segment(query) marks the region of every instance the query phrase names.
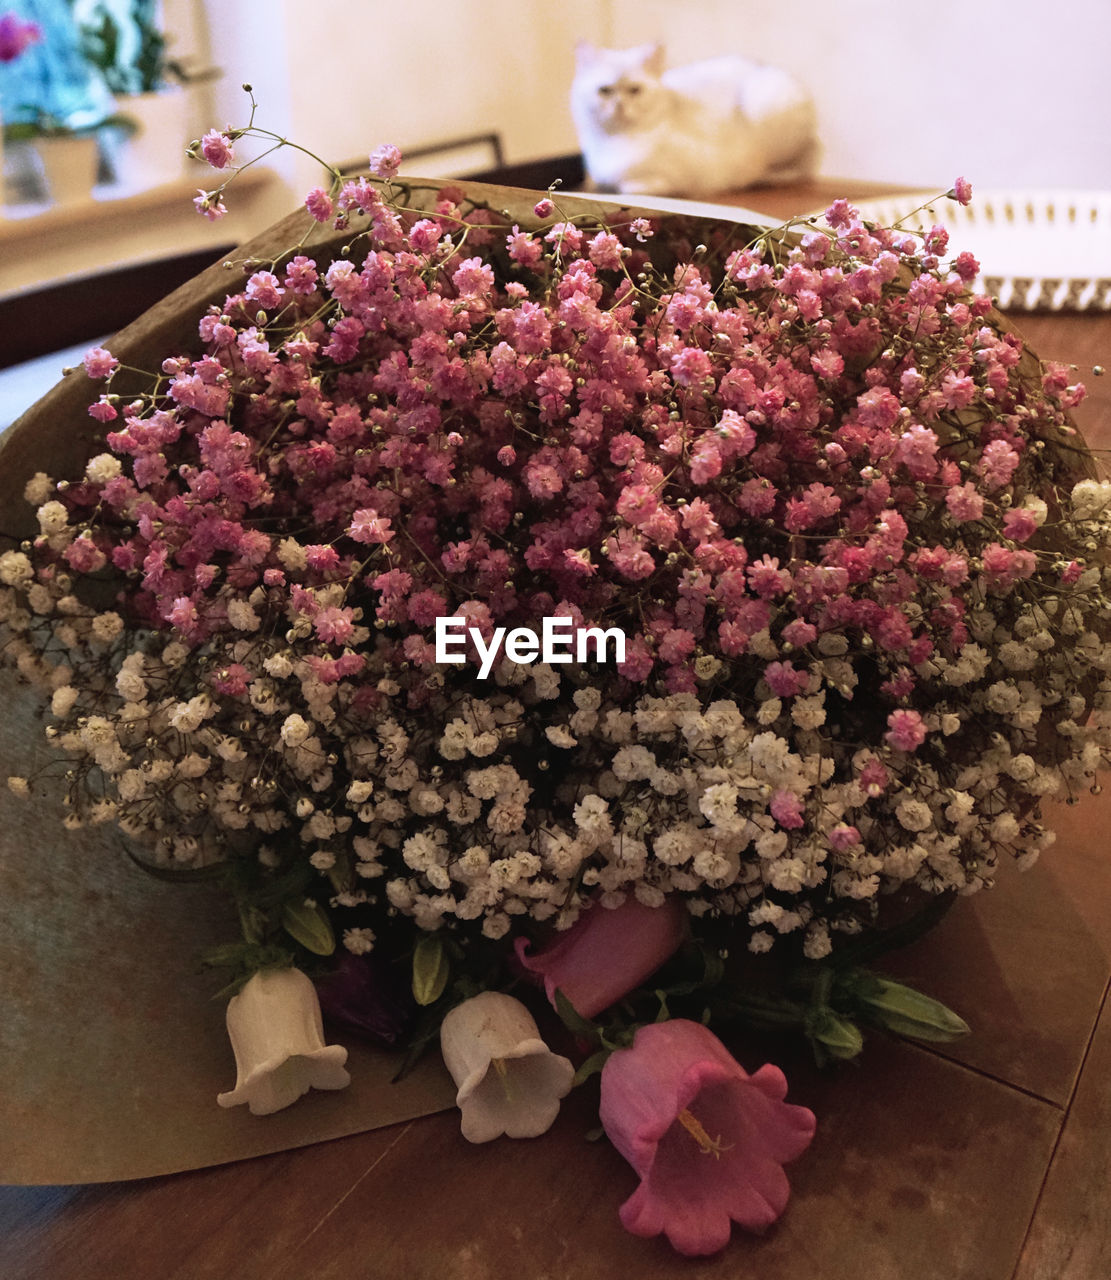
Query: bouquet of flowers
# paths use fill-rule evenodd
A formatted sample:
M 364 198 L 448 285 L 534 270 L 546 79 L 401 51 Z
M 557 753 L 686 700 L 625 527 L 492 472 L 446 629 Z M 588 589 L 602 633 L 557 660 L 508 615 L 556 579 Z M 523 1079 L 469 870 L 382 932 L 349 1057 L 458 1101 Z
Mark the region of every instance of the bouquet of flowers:
M 978 267 L 936 228 L 925 236 L 864 224 L 844 200 L 818 219 L 773 230 L 593 205 L 549 194 L 510 211 L 510 192 L 397 180 L 397 149 L 379 148 L 365 177 L 312 191 L 302 240 L 272 260 L 228 264 L 226 296 L 196 318 L 197 338 L 141 372 L 99 347 L 83 363 L 105 389 L 88 409 L 104 433 L 80 475 L 34 475 L 25 488 L 40 531 L 0 556 L 3 658 L 48 694 L 48 737 L 66 756 L 65 824 L 117 823 L 135 859 L 160 877 L 220 877 L 234 896 L 243 933 L 207 959 L 227 970 L 238 1085 L 218 1100 L 264 1112 L 347 1082 L 344 1048 L 324 1043 L 321 1015 L 415 1052 L 438 1035 L 470 1140 L 543 1133 L 571 1086 L 600 1071 L 602 1125 L 642 1180 L 620 1213 L 626 1227 L 698 1254 L 722 1247 L 734 1221 L 758 1230 L 782 1213 L 789 1190 L 781 1166 L 805 1150 L 815 1126 L 773 1064 L 747 1075 L 713 1032 L 735 1023 L 798 1028 L 822 1057 L 853 1057 L 864 1025 L 940 1040 L 968 1029 L 942 1005 L 864 968 L 863 960 L 931 923 L 954 898 L 990 886 L 1001 860 L 1029 866 L 1053 839 L 1039 816 L 1043 797 L 1090 787 L 1107 754 L 1110 493 L 1067 414 L 1083 393 L 1064 366 L 1042 366 L 967 287 Z M 526 1003 L 539 984 L 583 1051 L 580 1068 L 546 1044 Z M 247 129 L 209 132 L 194 148 L 225 170 Z M 207 217 L 223 212 L 223 185 L 196 198 Z

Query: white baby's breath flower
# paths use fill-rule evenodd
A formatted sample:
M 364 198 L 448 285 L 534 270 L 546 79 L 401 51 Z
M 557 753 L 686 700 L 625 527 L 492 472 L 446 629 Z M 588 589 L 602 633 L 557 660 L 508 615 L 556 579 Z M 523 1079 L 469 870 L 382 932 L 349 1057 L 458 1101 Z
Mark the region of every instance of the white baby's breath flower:
M 110 453 L 101 453 L 90 459 L 86 465 L 85 473 L 88 480 L 95 484 L 105 484 L 122 473 L 122 464 L 119 458 Z
M 109 643 L 117 638 L 123 632 L 124 624 L 122 617 L 114 611 L 107 611 L 96 615 L 92 621 L 91 628 L 93 636 L 102 643 Z
M 929 805 L 911 796 L 900 801 L 896 807 L 896 816 L 901 826 L 906 830 L 914 832 L 922 832 L 932 825 L 933 817 Z
M 311 727 L 299 713 L 291 713 L 284 721 L 279 731 L 279 735 L 283 743 L 289 747 L 298 747 L 305 743 L 312 733 Z
M 64 531 L 68 526 L 68 510 L 64 504 L 56 500 L 51 500 L 39 507 L 36 513 L 41 533 L 47 536 L 54 536 Z
M 23 496 L 27 503 L 36 507 L 46 502 L 55 490 L 55 483 L 46 473 L 39 471 L 34 474 L 24 487 Z
M 8 586 L 23 587 L 34 578 L 34 569 L 28 556 L 22 552 L 8 550 L 0 555 L 0 581 Z
M 1004 813 L 997 816 L 993 821 L 989 829 L 989 833 L 992 840 L 999 843 L 1010 843 L 1018 837 L 1020 829 L 1018 821 L 1012 813 Z
M 177 703 L 170 715 L 170 724 L 181 733 L 191 733 L 198 729 L 211 712 L 213 708 L 212 700 L 207 693 L 202 693 L 185 702 Z
M 612 835 L 612 824 L 607 803 L 600 795 L 586 795 L 575 807 L 573 813 L 574 820 L 579 831 L 590 836 L 602 838 Z
M 345 949 L 355 955 L 365 955 L 372 951 L 376 940 L 374 932 L 368 928 L 345 928 L 342 939 Z
M 772 724 L 778 719 L 782 711 L 782 701 L 776 697 L 770 697 L 761 703 L 757 712 L 757 723 L 766 726 Z
M 832 945 L 828 928 L 823 922 L 815 922 L 808 927 L 803 946 L 803 951 L 806 958 L 813 960 L 823 959 L 831 953 Z
M 793 701 L 791 712 L 792 720 L 800 728 L 806 730 L 816 729 L 825 723 L 826 715 L 824 704 L 824 695 L 820 694 L 814 697 L 797 698 Z
M 294 537 L 286 537 L 278 544 L 277 553 L 280 562 L 287 571 L 294 573 L 301 573 L 308 565 L 305 549 Z
M 1078 520 L 1091 520 L 1111 504 L 1111 482 L 1086 479 L 1079 482 L 1073 487 L 1070 498 L 1073 517 Z
M 261 619 L 249 603 L 245 600 L 233 597 L 227 601 L 227 614 L 229 623 L 237 630 L 247 632 L 255 632 L 261 624 Z
M 587 712 L 597 712 L 601 705 L 602 698 L 600 690 L 593 686 L 589 685 L 575 691 L 573 695 L 573 702 L 579 710 Z
M 51 701 L 51 708 L 52 714 L 59 718 L 64 718 L 78 700 L 78 691 L 73 685 L 63 685 L 54 691 Z

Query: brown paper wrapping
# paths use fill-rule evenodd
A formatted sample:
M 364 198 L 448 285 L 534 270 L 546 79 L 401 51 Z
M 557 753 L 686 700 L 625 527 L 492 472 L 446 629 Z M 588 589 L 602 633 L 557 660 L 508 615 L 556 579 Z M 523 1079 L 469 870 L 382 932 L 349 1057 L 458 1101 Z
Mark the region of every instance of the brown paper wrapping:
M 60 788 L 43 777 L 27 799 L 10 794 L 2 779 L 59 766 L 43 736 L 35 695 L 3 671 L 4 714 L 0 753 L 0 1181 L 6 1184 L 59 1184 L 135 1179 L 217 1164 L 380 1127 L 452 1106 L 455 1090 L 433 1050 L 405 1080 L 391 1085 L 399 1058 L 346 1038 L 352 1084 L 340 1093 L 311 1093 L 298 1104 L 271 1117 L 254 1117 L 244 1108 L 220 1109 L 215 1096 L 235 1084 L 235 1064 L 224 1030 L 224 1002 L 212 999 L 222 980 L 197 964 L 204 948 L 237 937 L 237 923 L 227 901 L 209 884 L 170 884 L 153 879 L 127 859 L 114 826 L 68 832 L 61 827 Z
M 452 1106 L 455 1091 L 434 1050 L 403 1081 L 392 1085 L 399 1057 L 348 1040 L 352 1086 L 337 1093 L 313 1093 L 291 1108 L 266 1118 L 216 1107 L 215 1095 L 234 1086 L 235 1066 L 225 1032 L 223 1002 L 212 999 L 221 981 L 198 967 L 198 958 L 208 946 L 235 938 L 239 930 L 229 905 L 211 885 L 173 885 L 151 879 L 129 860 L 113 827 L 65 831 L 57 775 L 65 766 L 45 743 L 37 696 L 9 670 L 0 671 L 4 709 L 0 746 L 0 1183 L 67 1184 L 150 1177 L 274 1152 L 399 1122 Z M 32 509 L 21 498 L 26 481 L 39 470 L 57 478 L 80 476 L 88 458 L 103 450 L 104 428 L 86 414 L 102 389 L 79 369 L 66 376 L 0 438 L 0 505 L 3 533 L 29 537 L 37 530 Z M 242 273 L 218 263 L 181 287 L 106 344 L 123 364 L 154 371 L 168 354 L 199 349 L 197 319 L 241 281 Z M 315 226 L 301 210 L 280 221 L 233 256 L 270 262 L 297 243 L 326 261 L 351 235 Z M 523 225 L 530 223 L 537 193 L 468 183 L 468 195 L 504 210 Z M 563 213 L 613 214 L 613 205 L 560 197 Z M 428 208 L 440 183 L 415 179 L 412 204 Z M 10 774 L 34 777 L 32 796 L 16 797 L 3 783 Z M 129 393 L 121 371 L 111 390 Z

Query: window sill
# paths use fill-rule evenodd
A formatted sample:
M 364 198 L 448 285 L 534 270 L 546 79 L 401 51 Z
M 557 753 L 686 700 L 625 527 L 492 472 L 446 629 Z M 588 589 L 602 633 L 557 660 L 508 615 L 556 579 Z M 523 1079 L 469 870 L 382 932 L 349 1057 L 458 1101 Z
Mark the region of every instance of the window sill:
M 215 227 L 195 211 L 191 200 L 210 171 L 198 167 L 197 175 L 147 189 L 130 191 L 114 185 L 95 187 L 89 199 L 67 204 L 31 203 L 3 206 L 0 210 L 0 295 L 72 275 L 203 246 L 207 241 L 243 241 L 285 212 L 289 202 L 285 186 L 273 171 L 264 167 L 251 168 L 237 176 L 229 194 L 230 213 Z

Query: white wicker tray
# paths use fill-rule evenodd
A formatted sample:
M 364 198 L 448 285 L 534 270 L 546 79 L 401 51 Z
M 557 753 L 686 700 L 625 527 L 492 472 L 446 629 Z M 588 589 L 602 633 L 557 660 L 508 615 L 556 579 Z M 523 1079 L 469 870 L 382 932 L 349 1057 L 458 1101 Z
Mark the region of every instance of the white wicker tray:
M 973 287 L 997 299 L 1002 310 L 1111 311 L 1111 193 L 1061 190 L 1025 190 L 1005 192 L 976 192 L 967 207 L 937 195 L 936 191 L 853 202 L 866 220 L 891 226 L 900 221 L 910 230 L 927 230 L 936 223 L 950 230 L 950 252 L 971 251 L 981 263 L 981 273 Z M 582 193 L 594 200 L 739 222 L 768 223 L 770 216 L 742 208 L 669 198 Z
M 1006 192 L 976 192 L 967 207 L 929 193 L 855 202 L 865 219 L 892 226 L 902 218 L 907 229 L 926 230 L 937 223 L 950 231 L 950 254 L 970 250 L 982 264 L 975 288 L 996 298 L 1002 310 L 1111 311 L 1111 192 L 1086 192 L 1062 190 L 1026 190 Z M 912 213 L 925 201 L 931 202 L 928 208 Z

